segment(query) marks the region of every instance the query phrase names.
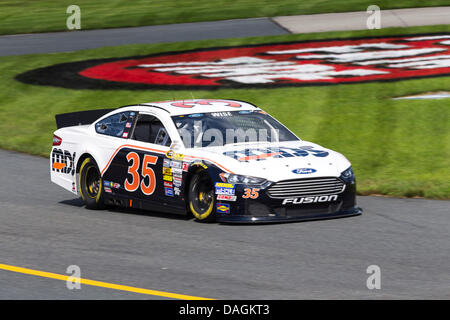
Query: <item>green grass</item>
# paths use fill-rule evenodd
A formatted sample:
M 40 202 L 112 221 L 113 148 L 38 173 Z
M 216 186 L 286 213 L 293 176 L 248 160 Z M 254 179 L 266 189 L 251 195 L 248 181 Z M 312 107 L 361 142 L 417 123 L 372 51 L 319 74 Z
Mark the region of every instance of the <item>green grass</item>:
M 392 97 L 429 91 L 450 90 L 450 77 L 433 78 L 392 82 L 270 89 L 222 89 L 214 91 L 192 91 L 196 98 L 232 98 L 250 101 L 260 106 L 284 123 L 302 138 L 341 152 L 352 162 L 357 176 L 359 193 L 364 194 L 376 193 L 395 196 L 420 196 L 434 198 L 450 198 L 450 99 L 436 100 L 391 100 Z M 51 147 L 52 133 L 55 129 L 54 114 L 96 108 L 115 107 L 129 104 L 191 97 L 191 91 L 149 90 L 132 91 L 124 90 L 111 91 L 66 89 L 22 84 L 14 80 L 14 76 L 25 71 L 58 63 L 96 58 L 116 57 L 149 54 L 164 51 L 184 50 L 193 48 L 243 44 L 372 35 L 438 32 L 450 32 L 450 26 L 430 27 L 301 35 L 210 41 L 201 41 L 181 43 L 114 47 L 68 53 L 6 57 L 0 58 L 0 148 L 47 156 Z
M 449 5 L 448 0 L 399 0 L 395 1 L 383 0 L 374 1 L 368 0 L 284 0 L 277 1 L 269 0 L 129 0 L 76 0 L 0 0 L 0 34 L 11 34 L 56 31 L 66 31 L 66 19 L 70 16 L 66 13 L 66 9 L 69 5 L 76 4 L 81 8 L 81 29 L 95 29 L 117 27 L 125 27 L 218 20 L 288 15 L 310 14 L 330 12 L 365 11 L 369 5 L 377 4 L 381 9 L 391 9 L 413 7 L 440 6 Z

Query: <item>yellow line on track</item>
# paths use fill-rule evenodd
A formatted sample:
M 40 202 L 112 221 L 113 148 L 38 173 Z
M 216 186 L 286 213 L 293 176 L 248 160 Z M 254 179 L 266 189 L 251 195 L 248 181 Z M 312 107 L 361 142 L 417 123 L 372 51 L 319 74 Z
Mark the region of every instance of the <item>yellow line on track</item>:
M 112 289 L 156 296 L 178 299 L 187 300 L 212 300 L 212 299 L 193 296 L 179 294 L 147 289 L 140 288 L 110 283 L 80 278 L 80 283 L 87 285 Z M 32 275 L 41 277 L 67 281 L 69 277 L 74 278 L 70 276 L 59 274 L 36 270 L 3 264 L 0 264 L 0 269 L 19 273 Z

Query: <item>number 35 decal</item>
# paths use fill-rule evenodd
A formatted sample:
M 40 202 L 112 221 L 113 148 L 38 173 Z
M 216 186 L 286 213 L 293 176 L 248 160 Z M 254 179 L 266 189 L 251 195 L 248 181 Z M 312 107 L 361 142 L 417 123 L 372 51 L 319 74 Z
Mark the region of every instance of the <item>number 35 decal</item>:
M 130 192 L 134 192 L 140 187 L 142 192 L 146 195 L 151 195 L 155 191 L 156 185 L 156 179 L 154 171 L 148 166 L 156 164 L 158 157 L 149 155 L 144 155 L 143 163 L 141 172 L 142 174 L 142 181 L 138 172 L 140 165 L 140 158 L 138 154 L 134 152 L 129 152 L 126 157 L 129 163 L 132 162 L 128 169 L 128 173 L 132 176 L 131 182 L 129 182 L 127 177 L 124 184 L 126 191 Z M 145 177 L 149 178 L 148 184 L 145 183 Z
M 249 198 L 254 199 L 255 199 L 259 197 L 259 190 L 261 189 L 255 188 L 245 188 L 244 191 L 244 195 L 241 197 L 245 199 Z

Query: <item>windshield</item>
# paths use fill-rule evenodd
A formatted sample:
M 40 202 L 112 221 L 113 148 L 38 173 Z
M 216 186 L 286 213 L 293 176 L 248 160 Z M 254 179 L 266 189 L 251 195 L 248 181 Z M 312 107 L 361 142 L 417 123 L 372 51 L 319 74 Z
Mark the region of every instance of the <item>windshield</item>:
M 221 146 L 229 144 L 252 142 L 257 142 L 261 143 L 268 142 L 272 142 L 295 141 L 299 139 L 284 126 L 262 110 L 249 111 L 216 112 L 208 113 L 199 113 L 187 115 L 173 116 L 172 118 L 186 148 Z

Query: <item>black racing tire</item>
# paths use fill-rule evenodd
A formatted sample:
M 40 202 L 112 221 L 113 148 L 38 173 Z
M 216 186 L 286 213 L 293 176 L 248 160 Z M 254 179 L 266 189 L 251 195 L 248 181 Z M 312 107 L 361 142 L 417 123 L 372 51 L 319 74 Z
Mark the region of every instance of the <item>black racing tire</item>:
M 93 158 L 87 157 L 82 163 L 80 167 L 79 175 L 78 180 L 78 185 L 81 196 L 86 206 L 86 208 L 96 210 L 105 208 L 104 199 L 104 195 L 103 180 L 100 173 L 98 166 Z
M 190 181 L 189 185 L 188 196 L 188 202 L 190 211 L 198 222 L 214 222 L 216 219 L 215 202 L 215 191 L 214 186 L 208 174 L 205 170 L 201 170 L 194 175 Z

